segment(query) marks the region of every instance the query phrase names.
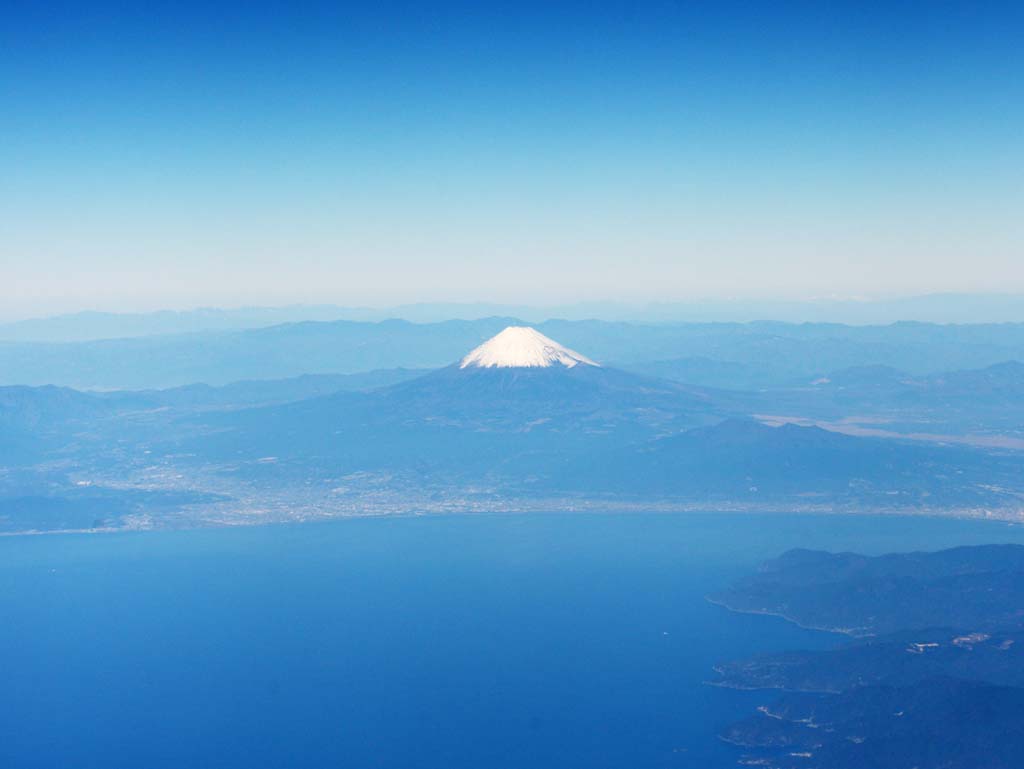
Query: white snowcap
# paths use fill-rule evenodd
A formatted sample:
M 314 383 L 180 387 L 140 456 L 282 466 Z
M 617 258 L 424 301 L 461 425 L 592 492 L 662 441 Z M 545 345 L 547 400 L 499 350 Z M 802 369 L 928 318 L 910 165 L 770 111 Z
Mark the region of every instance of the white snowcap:
M 595 362 L 563 346 L 540 333 L 533 328 L 510 326 L 469 353 L 460 363 L 460 368 L 476 367 L 482 368 L 543 367 L 549 367 L 558 364 L 570 369 L 580 364 L 592 366 L 599 366 Z

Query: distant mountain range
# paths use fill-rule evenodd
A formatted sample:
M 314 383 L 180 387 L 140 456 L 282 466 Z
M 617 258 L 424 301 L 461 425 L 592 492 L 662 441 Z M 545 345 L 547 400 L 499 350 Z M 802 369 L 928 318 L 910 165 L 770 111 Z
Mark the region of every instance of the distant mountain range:
M 477 320 L 489 317 L 516 317 L 535 325 L 551 319 L 644 323 L 687 323 L 775 321 L 801 323 L 888 324 L 903 321 L 938 323 L 987 323 L 1024 322 L 1024 296 L 1016 295 L 947 293 L 888 299 L 780 301 L 742 299 L 644 303 L 594 302 L 541 306 L 482 303 L 419 303 L 380 308 L 343 306 L 327 304 L 273 307 L 205 308 L 134 313 L 119 313 L 90 311 L 0 323 L 0 341 L 63 342 L 257 328 L 286 323 L 342 320 L 370 322 L 398 319 L 421 323 L 435 323 L 450 320 Z
M 228 330 L 74 343 L 0 342 L 0 384 L 56 384 L 88 389 L 155 389 L 199 383 L 219 385 L 241 380 L 290 378 L 310 374 L 350 374 L 390 368 L 441 368 L 507 327 L 524 325 L 519 319 L 493 317 L 479 320 L 421 324 L 399 321 L 373 323 L 348 321 L 295 323 L 248 330 Z M 539 332 L 599 362 L 649 375 L 676 378 L 695 384 L 732 389 L 776 388 L 819 379 L 847 367 L 884 365 L 921 375 L 950 370 L 979 368 L 1011 360 L 1024 360 L 1024 324 L 945 326 L 912 323 L 861 327 L 830 324 L 734 323 L 694 324 L 637 324 L 596 321 L 550 321 L 534 326 Z M 699 376 L 688 374 L 703 367 Z

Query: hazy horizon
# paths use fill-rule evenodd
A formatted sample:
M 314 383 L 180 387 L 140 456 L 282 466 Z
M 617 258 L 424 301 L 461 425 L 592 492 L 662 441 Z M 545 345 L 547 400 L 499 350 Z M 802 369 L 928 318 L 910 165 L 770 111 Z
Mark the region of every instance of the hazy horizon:
M 610 299 L 566 301 L 546 303 L 536 302 L 445 301 L 427 300 L 393 304 L 385 303 L 297 302 L 274 304 L 247 302 L 242 304 L 157 306 L 112 306 L 104 304 L 68 307 L 65 311 L 14 313 L 0 311 L 0 327 L 20 327 L 86 318 L 125 318 L 172 316 L 238 316 L 251 318 L 280 316 L 282 324 L 303 319 L 346 319 L 350 321 L 381 321 L 397 319 L 419 323 L 498 316 L 517 317 L 531 324 L 553 318 L 648 322 L 735 322 L 774 321 L 784 323 L 828 323 L 870 325 L 906 322 L 957 324 L 1024 323 L 1024 293 L 966 293 L 950 292 L 868 297 L 755 298 L 709 297 L 634 302 Z

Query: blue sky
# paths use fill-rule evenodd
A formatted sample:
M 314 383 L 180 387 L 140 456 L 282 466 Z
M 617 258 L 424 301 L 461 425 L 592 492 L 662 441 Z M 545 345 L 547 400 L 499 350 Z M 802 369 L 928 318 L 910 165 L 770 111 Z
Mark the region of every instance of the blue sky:
M 8 316 L 87 308 L 124 309 L 329 301 L 356 305 L 441 300 L 535 303 L 601 299 L 670 300 L 704 297 L 849 297 L 955 291 L 1024 291 L 1024 12 L 1019 4 L 867 3 L 331 3 L 113 3 L 7 3 L 0 33 L 0 268 L 0 303 Z

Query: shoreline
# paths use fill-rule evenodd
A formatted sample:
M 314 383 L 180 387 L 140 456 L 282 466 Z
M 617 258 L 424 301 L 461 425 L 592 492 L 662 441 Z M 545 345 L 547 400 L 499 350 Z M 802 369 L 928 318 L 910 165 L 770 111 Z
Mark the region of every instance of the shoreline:
M 218 529 L 378 518 L 406 518 L 463 515 L 540 515 L 551 514 L 614 515 L 639 514 L 768 515 L 816 516 L 875 516 L 940 519 L 997 523 L 1009 526 L 1024 525 L 1024 512 L 1015 510 L 996 515 L 992 510 L 879 508 L 865 507 L 854 509 L 820 505 L 779 505 L 735 503 L 715 504 L 688 502 L 605 500 L 585 499 L 553 499 L 462 502 L 390 505 L 370 502 L 361 510 L 353 503 L 342 510 L 298 509 L 291 515 L 264 511 L 226 511 L 217 516 L 176 513 L 160 519 L 144 514 L 129 517 L 125 525 L 92 528 L 32 529 L 0 531 L 0 538 L 59 535 L 98 535 L 143 532 Z M 804 626 L 787 616 L 774 612 L 738 609 L 709 597 L 705 599 L 732 612 L 779 617 L 805 629 L 856 636 L 847 630 Z
M 705 600 L 712 605 L 721 607 L 733 613 L 750 615 L 776 617 L 804 630 L 829 633 L 858 639 L 875 637 L 875 633 L 858 633 L 855 629 L 843 628 L 835 628 L 807 625 L 783 613 L 766 610 L 740 609 L 714 598 L 705 595 Z

